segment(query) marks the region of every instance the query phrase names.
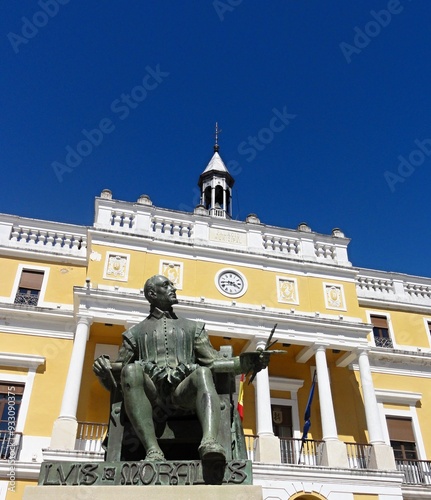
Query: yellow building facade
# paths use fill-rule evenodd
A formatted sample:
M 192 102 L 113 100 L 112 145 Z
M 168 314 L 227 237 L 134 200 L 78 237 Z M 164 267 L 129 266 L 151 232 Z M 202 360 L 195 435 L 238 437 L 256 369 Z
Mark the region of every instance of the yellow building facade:
M 255 483 L 262 486 L 265 498 L 289 500 L 410 500 L 431 497 L 431 278 L 354 267 L 348 257 L 349 239 L 337 228 L 329 235 L 316 234 L 304 223 L 293 229 L 264 225 L 253 213 L 244 221 L 231 220 L 232 179 L 216 149 L 211 160 L 200 176 L 201 202 L 192 213 L 156 207 L 145 194 L 135 202 L 116 201 L 108 189 L 95 199 L 95 220 L 91 228 L 0 214 L 0 264 L 2 271 L 0 286 L 0 420 L 0 500 L 22 498 L 25 485 L 36 484 L 42 460 L 103 461 L 101 441 L 109 419 L 109 396 L 92 372 L 93 360 L 102 353 L 116 357 L 123 331 L 143 320 L 150 310 L 142 291 L 146 278 L 162 273 L 177 285 L 177 315 L 204 321 L 214 347 L 231 345 L 235 355 L 264 346 L 275 323 L 274 348 L 285 351 L 284 355 L 273 356 L 269 368 L 259 373 L 253 383 L 245 386 L 243 425 Z M 303 441 L 304 415 L 314 379 L 316 392 L 310 410 L 311 428 Z

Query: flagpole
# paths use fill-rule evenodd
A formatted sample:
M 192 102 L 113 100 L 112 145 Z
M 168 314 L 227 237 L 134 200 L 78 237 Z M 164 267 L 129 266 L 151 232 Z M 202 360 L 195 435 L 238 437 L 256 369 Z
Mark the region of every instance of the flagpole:
M 303 450 L 304 445 L 307 438 L 308 432 L 311 426 L 311 422 L 310 418 L 311 414 L 311 406 L 313 399 L 315 389 L 317 369 L 316 371 L 315 369 L 312 382 L 308 399 L 306 409 L 304 415 L 304 421 L 305 421 L 303 429 L 303 434 L 301 439 L 302 441 L 298 460 L 298 464 L 300 464 L 301 457 Z

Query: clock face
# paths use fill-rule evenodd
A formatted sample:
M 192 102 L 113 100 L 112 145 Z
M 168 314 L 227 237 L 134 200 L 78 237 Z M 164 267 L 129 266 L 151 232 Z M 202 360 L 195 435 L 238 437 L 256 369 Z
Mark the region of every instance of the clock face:
M 218 282 L 220 289 L 227 294 L 231 295 L 235 295 L 241 293 L 244 287 L 244 282 L 241 276 L 231 271 L 227 271 L 219 275 Z

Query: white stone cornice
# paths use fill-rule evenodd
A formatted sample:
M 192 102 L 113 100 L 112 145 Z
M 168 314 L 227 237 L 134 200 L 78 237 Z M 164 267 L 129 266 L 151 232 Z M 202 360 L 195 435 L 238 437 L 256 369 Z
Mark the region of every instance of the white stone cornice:
M 375 363 L 380 362 L 386 362 L 395 363 L 399 366 L 401 364 L 405 365 L 410 364 L 426 366 L 431 366 L 431 353 L 427 352 L 420 352 L 420 348 L 417 352 L 411 351 L 404 351 L 392 349 L 380 348 L 372 348 L 369 352 L 369 356 Z
M 20 462 L 18 461 L 14 464 L 16 477 L 21 480 L 37 480 L 39 476 L 41 465 L 39 462 Z M 10 463 L 6 460 L 3 461 L 0 461 L 0 479 L 10 480 L 9 479 L 8 473 L 10 473 L 11 467 Z
M 271 390 L 282 391 L 286 391 L 294 393 L 298 392 L 298 390 L 302 388 L 304 384 L 304 381 L 299 379 L 293 379 L 289 378 L 277 377 L 270 376 L 269 378 Z
M 406 303 L 386 300 L 382 299 L 374 298 L 365 298 L 358 296 L 358 301 L 360 306 L 370 308 L 375 308 L 391 310 L 421 314 L 431 316 L 431 305 L 425 305 L 417 303 Z
M 208 241 L 183 242 L 139 234 L 119 233 L 111 230 L 94 228 L 89 230 L 89 249 L 93 244 L 108 246 L 113 246 L 126 250 L 144 251 L 150 253 L 177 257 L 180 249 L 182 258 L 195 259 L 198 252 L 200 260 L 229 265 L 235 265 L 266 269 L 269 265 L 276 272 L 286 272 L 286 260 L 289 260 L 289 273 L 298 273 L 330 279 L 353 281 L 358 272 L 350 267 L 338 266 L 333 263 L 310 261 L 285 255 L 269 254 L 262 250 L 258 252 L 254 249 L 247 247 L 241 249 L 209 245 Z
M 383 486 L 397 486 L 400 488 L 403 481 L 404 474 L 400 471 L 373 470 L 369 469 L 335 468 L 319 466 L 312 466 L 308 467 L 303 465 L 287 464 L 265 464 L 253 462 L 253 474 L 254 484 L 264 485 L 267 480 L 270 486 L 274 486 L 274 481 L 284 481 L 288 482 L 297 481 L 301 481 L 307 484 L 315 482 L 320 485 L 324 485 L 336 482 L 338 484 L 358 484 L 365 485 L 369 484 Z
M 238 304 L 234 306 L 226 301 L 221 301 L 217 303 L 202 301 L 198 297 L 191 300 L 182 300 L 179 296 L 180 302 L 175 308 L 178 315 L 204 321 L 210 334 L 224 336 L 230 336 L 249 340 L 255 337 L 267 338 L 274 324 L 279 323 L 274 336 L 280 343 L 292 343 L 306 345 L 315 344 L 317 330 L 322 341 L 327 343 L 330 347 L 345 350 L 350 350 L 356 347 L 368 345 L 367 336 L 369 332 L 369 326 L 354 318 L 335 319 L 331 315 L 331 319 L 306 313 L 290 313 L 285 310 L 274 311 L 251 305 Z M 141 321 L 148 315 L 149 305 L 140 293 L 128 293 L 75 287 L 74 291 L 76 315 L 85 314 L 93 316 L 94 321 L 107 322 L 124 325 L 128 321 L 135 323 Z
M 371 366 L 370 369 L 372 373 L 376 373 L 389 375 L 404 376 L 411 377 L 412 381 L 415 378 L 420 378 L 431 379 L 431 370 L 428 366 L 426 369 L 415 369 L 414 365 L 397 366 L 396 368 L 389 364 L 385 365 Z M 358 364 L 352 364 L 351 369 L 355 371 L 359 370 Z
M 102 462 L 104 459 L 104 452 L 98 452 L 75 450 L 59 450 L 48 448 L 42 450 L 42 452 L 44 461 L 49 461 L 82 462 L 91 461 Z
M 41 365 L 45 363 L 45 357 L 36 355 L 19 354 L 11 353 L 0 352 L 0 366 L 12 367 L 19 368 L 25 368 L 35 370 Z
M 18 307 L 14 305 L 2 304 L 0 307 L 0 331 L 4 333 L 9 333 L 13 334 L 72 339 L 75 328 L 75 320 L 72 313 L 60 309 L 52 310 L 35 307 L 28 308 Z
M 375 389 L 376 398 L 378 402 L 382 403 L 391 404 L 398 404 L 411 406 L 415 406 L 417 402 L 422 399 L 422 393 L 418 393 L 414 392 L 406 391 L 379 389 Z

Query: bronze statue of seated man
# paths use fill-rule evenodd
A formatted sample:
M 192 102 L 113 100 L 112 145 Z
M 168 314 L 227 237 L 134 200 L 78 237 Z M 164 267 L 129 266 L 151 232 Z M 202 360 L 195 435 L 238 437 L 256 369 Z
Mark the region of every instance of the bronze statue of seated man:
M 126 413 L 138 437 L 146 450 L 146 460 L 155 461 L 164 461 L 164 456 L 157 440 L 153 413 L 191 412 L 196 414 L 202 428 L 202 438 L 199 448 L 199 454 L 202 460 L 225 460 L 226 456 L 224 449 L 217 440 L 220 421 L 220 400 L 214 384 L 213 373 L 222 372 L 236 374 L 252 371 L 257 372 L 268 366 L 269 356 L 266 351 L 245 353 L 233 358 L 225 359 L 212 347 L 203 323 L 183 318 L 177 317 L 171 307 L 178 302 L 174 285 L 169 279 L 161 275 L 156 275 L 147 280 L 144 289 L 144 293 L 151 306 L 149 316 L 141 322 L 123 333 L 123 339 L 118 359 L 113 365 L 121 368 L 121 385 Z M 103 385 L 110 391 L 113 386 L 112 365 L 108 357 L 101 356 L 94 361 L 93 369 Z

